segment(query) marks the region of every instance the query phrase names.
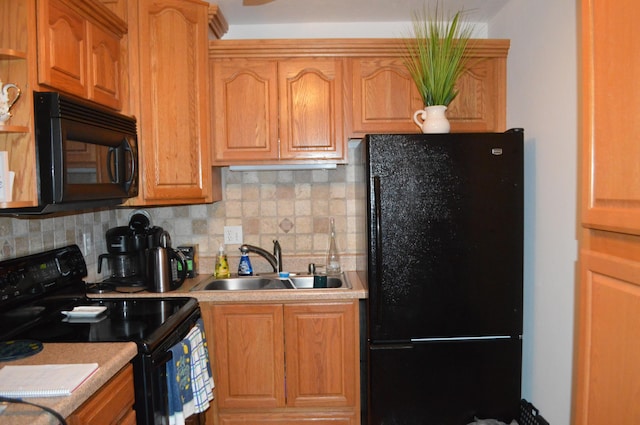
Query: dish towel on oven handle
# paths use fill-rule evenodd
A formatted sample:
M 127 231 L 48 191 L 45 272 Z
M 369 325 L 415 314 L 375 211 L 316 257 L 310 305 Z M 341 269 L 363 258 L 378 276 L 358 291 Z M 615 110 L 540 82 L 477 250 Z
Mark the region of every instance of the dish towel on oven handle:
M 213 397 L 214 380 L 212 376 L 203 322 L 200 318 L 195 325 L 189 332 L 185 338 L 170 349 L 173 358 L 167 363 L 167 381 L 169 404 L 169 425 L 184 425 L 185 419 L 195 413 L 202 413 L 208 408 Z
M 197 323 L 188 334 L 186 338 L 189 342 L 191 347 L 191 379 L 193 391 L 194 408 L 196 413 L 204 412 L 208 408 L 210 403 L 213 399 L 213 392 L 214 384 L 209 359 L 207 343 L 202 319 L 198 319 Z
M 185 425 L 185 419 L 195 412 L 194 405 L 191 372 L 192 367 L 191 362 L 191 349 L 189 341 L 185 339 L 171 347 L 170 350 L 172 357 L 166 364 L 168 396 L 169 420 L 169 425 Z

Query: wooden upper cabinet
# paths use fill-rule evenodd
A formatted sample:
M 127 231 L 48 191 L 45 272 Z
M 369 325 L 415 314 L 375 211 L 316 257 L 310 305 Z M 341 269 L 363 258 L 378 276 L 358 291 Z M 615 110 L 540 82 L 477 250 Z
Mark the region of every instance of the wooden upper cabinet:
M 89 43 L 90 49 L 88 83 L 88 97 L 93 100 L 104 105 L 110 106 L 116 109 L 121 109 L 122 105 L 122 86 L 120 80 L 121 69 L 120 54 L 120 47 L 121 39 L 113 33 L 95 25 L 89 26 Z
M 79 0 L 39 0 L 37 9 L 38 55 L 38 80 L 40 84 L 48 86 L 54 89 L 94 101 L 117 110 L 122 109 L 120 44 L 126 29 L 126 23 L 120 19 L 101 4 Z
M 343 118 L 343 64 L 341 60 L 332 58 L 316 58 L 312 59 L 292 59 L 280 62 L 278 72 L 279 81 L 280 155 L 280 159 L 332 159 L 339 160 L 344 157 Z
M 39 41 L 38 46 L 39 52 L 38 56 L 39 78 L 40 83 L 80 96 L 87 95 L 86 81 L 87 65 L 87 56 L 86 51 L 87 41 L 86 20 L 69 6 L 59 0 L 45 0 L 38 10 L 38 25 Z
M 340 60 L 332 58 L 300 59 L 234 59 L 215 59 L 211 64 L 213 82 L 212 103 L 213 111 L 213 162 L 220 165 L 268 162 L 274 163 L 283 160 L 311 160 L 344 159 L 344 150 L 342 116 L 343 112 L 343 66 Z
M 278 106 L 277 73 L 277 60 L 250 60 L 238 59 L 233 61 L 225 60 L 211 61 L 211 74 L 213 78 L 213 93 L 211 97 L 214 114 L 213 119 L 213 133 L 214 137 L 213 160 L 218 163 L 242 161 L 248 158 L 278 159 L 278 120 L 271 118 L 277 114 Z
M 139 205 L 181 204 L 211 202 L 212 198 L 211 170 L 209 152 L 209 90 L 207 53 L 208 19 L 208 3 L 196 0 L 141 0 L 130 3 L 129 19 L 137 19 L 136 33 L 131 35 L 138 43 L 132 43 L 131 56 L 132 69 L 137 70 L 130 77 L 131 96 L 139 101 L 137 114 L 139 123 L 139 147 L 141 162 L 141 195 L 132 203 Z
M 393 133 L 417 133 L 421 131 L 412 119 L 415 111 L 425 108 L 414 82 L 403 63 L 397 40 L 381 40 L 378 50 L 380 56 L 371 56 L 370 51 L 363 57 L 352 58 L 349 62 L 351 78 L 350 106 L 351 112 L 348 136 L 356 138 L 361 137 L 368 133 L 388 132 Z M 500 132 L 506 130 L 506 60 L 509 44 L 508 40 L 474 40 L 466 53 L 469 58 L 468 67 L 457 83 L 459 94 L 449 106 L 446 115 L 450 122 L 452 132 Z
M 582 116 L 583 150 L 582 181 L 582 224 L 587 227 L 640 235 L 640 143 L 636 140 L 640 130 L 640 122 L 637 118 L 640 108 L 640 83 L 636 70 L 640 68 L 640 56 L 628 53 L 635 49 L 640 39 L 635 18 L 640 11 L 636 3 L 628 1 L 618 7 L 603 2 L 583 1 L 582 68 L 582 101 L 585 105 Z
M 401 58 L 388 57 L 384 58 L 359 58 L 350 60 L 352 83 L 352 118 L 351 135 L 363 135 L 369 133 L 394 132 L 417 132 L 418 128 L 411 118 L 414 112 L 423 107 L 421 98 Z
M 361 138 L 368 133 L 416 133 L 420 130 L 413 120 L 414 112 L 425 107 L 403 63 L 401 42 L 397 39 L 291 39 L 287 40 L 216 40 L 209 43 L 212 79 L 213 135 L 212 161 L 218 165 L 271 163 L 346 162 L 346 145 L 349 138 Z M 501 132 L 506 130 L 506 60 L 510 42 L 506 40 L 474 39 L 465 53 L 469 58 L 469 67 L 458 82 L 460 94 L 449 106 L 447 113 L 453 132 Z

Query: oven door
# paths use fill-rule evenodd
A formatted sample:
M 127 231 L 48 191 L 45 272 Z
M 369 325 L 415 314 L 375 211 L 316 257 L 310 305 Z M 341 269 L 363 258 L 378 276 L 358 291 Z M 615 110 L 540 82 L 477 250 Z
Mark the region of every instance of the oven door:
M 167 364 L 171 359 L 170 348 L 184 339 L 201 316 L 199 307 L 184 321 L 178 325 L 174 332 L 167 338 L 154 350 L 150 352 L 141 352 L 134 360 L 135 405 L 137 425 L 169 425 L 169 406 L 167 382 Z M 195 424 L 204 423 L 203 414 L 193 416 L 187 419 L 187 424 Z

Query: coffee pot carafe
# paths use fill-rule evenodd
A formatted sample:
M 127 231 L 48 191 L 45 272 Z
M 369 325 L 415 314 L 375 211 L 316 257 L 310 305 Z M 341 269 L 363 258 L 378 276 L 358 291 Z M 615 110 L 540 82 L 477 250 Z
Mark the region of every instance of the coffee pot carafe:
M 159 245 L 151 247 L 147 249 L 147 265 L 148 289 L 153 292 L 166 292 L 179 288 L 187 277 L 187 273 L 186 258 L 182 252 L 171 248 L 171 242 L 168 232 L 164 231 L 159 235 Z

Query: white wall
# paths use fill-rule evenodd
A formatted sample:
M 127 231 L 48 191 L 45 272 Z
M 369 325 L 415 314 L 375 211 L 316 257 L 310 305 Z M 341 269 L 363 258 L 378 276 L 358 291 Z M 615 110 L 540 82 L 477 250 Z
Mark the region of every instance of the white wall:
M 240 25 L 230 26 L 229 30 L 222 39 L 262 39 L 315 38 L 389 38 L 410 36 L 412 26 L 411 22 L 364 22 L 342 23 L 311 23 L 289 24 L 253 25 Z M 487 25 L 481 22 L 474 23 L 473 36 L 477 38 L 487 38 Z M 408 11 L 407 15 L 412 16 Z
M 576 1 L 572 0 L 510 0 L 489 25 L 489 38 L 511 38 L 511 47 L 508 59 L 508 81 L 507 122 L 509 127 L 524 127 L 525 134 L 525 304 L 523 396 L 534 403 L 549 422 L 558 425 L 570 423 L 574 289 L 574 264 L 577 254 L 576 231 L 577 95 Z

